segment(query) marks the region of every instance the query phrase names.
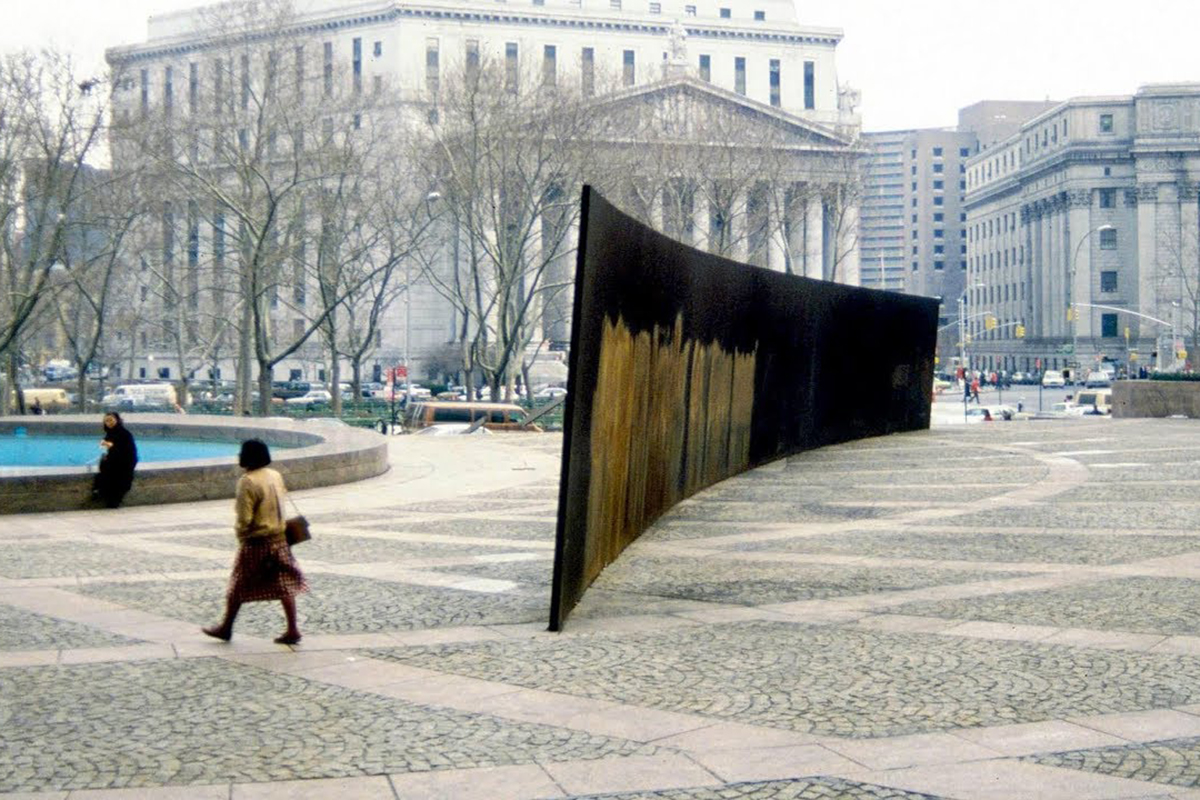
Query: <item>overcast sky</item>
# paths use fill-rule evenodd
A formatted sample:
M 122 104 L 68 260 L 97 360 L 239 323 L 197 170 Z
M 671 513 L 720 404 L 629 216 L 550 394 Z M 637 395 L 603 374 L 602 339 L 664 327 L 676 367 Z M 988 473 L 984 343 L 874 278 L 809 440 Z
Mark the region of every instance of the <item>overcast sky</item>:
M 954 126 L 958 108 L 983 99 L 1037 100 L 1101 94 L 1129 94 L 1142 84 L 1154 82 L 1200 82 L 1200 50 L 1195 43 L 1200 4 L 1197 0 L 1008 0 L 998 3 L 960 0 L 798 0 L 801 23 L 843 28 L 845 37 L 838 50 L 839 79 L 860 89 L 865 130 Z M 199 0 L 0 0 L 5 23 L 0 27 L 0 50 L 54 43 L 77 54 L 82 62 L 101 68 L 104 47 L 144 40 L 148 14 L 204 4 Z

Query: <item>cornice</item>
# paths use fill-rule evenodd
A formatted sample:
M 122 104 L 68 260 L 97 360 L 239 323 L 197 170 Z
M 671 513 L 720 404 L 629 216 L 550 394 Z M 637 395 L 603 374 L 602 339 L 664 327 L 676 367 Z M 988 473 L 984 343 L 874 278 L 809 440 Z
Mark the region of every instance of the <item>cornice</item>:
M 665 37 L 670 36 L 674 20 L 656 21 L 610 17 L 525 12 L 516 10 L 449 8 L 394 5 L 384 10 L 303 21 L 287 29 L 290 34 L 316 33 L 362 27 L 405 20 L 444 20 L 457 23 L 503 24 L 585 32 L 617 32 Z M 764 30 L 692 23 L 685 25 L 687 36 L 699 39 L 830 45 L 836 46 L 842 37 L 833 33 L 809 31 Z M 111 48 L 106 51 L 108 63 L 133 63 L 203 51 L 225 43 L 223 39 L 208 38 L 200 33 L 193 37 L 179 37 L 157 44 L 152 42 Z M 244 37 L 251 42 L 271 39 L 272 33 L 260 32 Z

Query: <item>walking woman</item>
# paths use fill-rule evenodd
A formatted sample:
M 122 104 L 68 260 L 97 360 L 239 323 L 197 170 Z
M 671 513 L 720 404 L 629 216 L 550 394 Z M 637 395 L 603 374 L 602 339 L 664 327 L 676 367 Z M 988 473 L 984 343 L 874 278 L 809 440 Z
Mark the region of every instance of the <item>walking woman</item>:
M 124 426 L 120 415 L 115 412 L 108 412 L 103 419 L 104 436 L 100 443 L 105 451 L 101 458 L 98 471 L 94 478 L 92 493 L 94 498 L 103 501 L 108 508 L 117 508 L 132 486 L 135 468 L 138 462 L 138 454 L 134 437 Z
M 242 443 L 238 464 L 246 471 L 237 483 L 235 506 L 236 515 L 235 528 L 239 546 L 227 593 L 225 617 L 219 625 L 201 629 L 207 635 L 227 642 L 232 636 L 234 622 L 242 604 L 246 602 L 280 600 L 286 617 L 287 630 L 273 641 L 279 644 L 294 644 L 302 640 L 296 618 L 295 595 L 307 591 L 308 587 L 286 541 L 282 509 L 286 488 L 280 474 L 269 466 L 271 460 L 267 444 L 253 438 Z

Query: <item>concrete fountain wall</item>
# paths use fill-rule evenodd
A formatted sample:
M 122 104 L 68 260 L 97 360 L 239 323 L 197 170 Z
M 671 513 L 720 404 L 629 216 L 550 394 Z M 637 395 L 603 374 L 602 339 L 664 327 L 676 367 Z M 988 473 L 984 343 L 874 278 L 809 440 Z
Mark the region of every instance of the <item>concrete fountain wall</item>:
M 242 418 L 161 414 L 131 414 L 124 417 L 126 426 L 136 438 L 172 438 L 230 442 L 229 457 L 139 463 L 132 491 L 125 498 L 126 505 L 160 504 L 232 497 L 241 470 L 236 463 L 241 440 L 259 438 L 272 447 L 273 467 L 279 470 L 291 490 L 350 483 L 379 475 L 388 470 L 386 438 L 377 433 L 323 420 L 295 420 L 279 418 Z M 83 467 L 0 468 L 0 513 L 46 512 L 97 507 L 89 496 L 95 465 Z M 11 435 L 17 427 L 41 434 L 103 437 L 99 415 L 53 415 L 37 417 L 0 417 L 0 436 Z

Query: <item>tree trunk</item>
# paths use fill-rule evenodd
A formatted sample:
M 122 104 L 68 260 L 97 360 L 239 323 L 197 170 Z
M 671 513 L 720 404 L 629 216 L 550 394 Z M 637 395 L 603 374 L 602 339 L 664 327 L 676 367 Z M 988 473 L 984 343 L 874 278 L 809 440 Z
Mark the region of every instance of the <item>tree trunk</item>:
M 272 365 L 264 360 L 260 360 L 259 364 L 258 383 L 259 398 L 258 407 L 258 415 L 265 417 L 270 415 L 272 398 Z

